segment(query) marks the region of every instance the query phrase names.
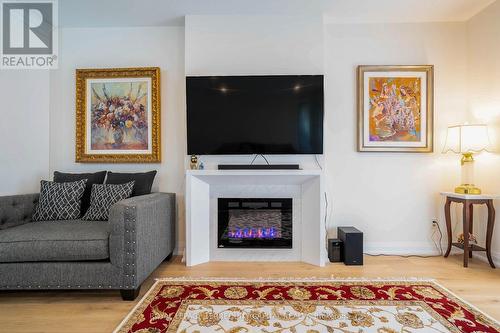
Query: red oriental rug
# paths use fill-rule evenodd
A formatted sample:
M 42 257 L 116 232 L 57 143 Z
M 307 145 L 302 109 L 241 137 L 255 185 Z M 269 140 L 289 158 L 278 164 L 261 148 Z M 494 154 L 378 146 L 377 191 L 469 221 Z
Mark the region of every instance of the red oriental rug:
M 114 332 L 157 333 L 163 332 L 198 333 L 212 332 L 229 333 L 263 332 L 268 333 L 317 333 L 321 332 L 340 333 L 372 332 L 376 333 L 453 332 L 500 332 L 500 324 L 433 281 L 351 280 L 252 280 L 214 279 L 210 280 L 166 279 L 158 280 L 139 303 Z

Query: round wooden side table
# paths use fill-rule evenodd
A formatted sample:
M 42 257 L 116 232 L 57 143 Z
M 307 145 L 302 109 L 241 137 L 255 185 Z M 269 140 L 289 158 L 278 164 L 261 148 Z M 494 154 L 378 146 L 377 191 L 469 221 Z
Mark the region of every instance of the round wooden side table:
M 464 255 L 463 266 L 468 268 L 468 261 L 474 251 L 485 251 L 490 265 L 493 269 L 495 266 L 491 254 L 491 248 L 493 232 L 495 221 L 495 211 L 493 203 L 493 199 L 499 199 L 500 195 L 493 195 L 483 194 L 479 195 L 461 194 L 450 192 L 441 192 L 441 195 L 446 197 L 445 208 L 444 206 L 448 240 L 447 250 L 444 257 L 448 257 L 452 246 L 460 248 L 464 250 Z M 485 204 L 488 209 L 488 213 L 486 237 L 486 248 L 480 246 L 475 244 L 469 244 L 469 239 L 468 234 L 473 232 L 473 205 L 477 204 Z M 452 242 L 452 233 L 450 207 L 452 202 L 463 204 L 463 227 L 464 243 Z

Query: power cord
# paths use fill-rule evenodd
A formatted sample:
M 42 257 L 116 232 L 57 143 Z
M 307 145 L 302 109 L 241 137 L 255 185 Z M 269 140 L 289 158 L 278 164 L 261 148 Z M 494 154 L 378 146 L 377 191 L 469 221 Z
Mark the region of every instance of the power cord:
M 270 164 L 266 157 L 262 154 L 255 154 L 255 155 L 250 164 L 253 165 L 254 162 L 258 156 L 260 156 L 264 159 L 267 164 L 267 165 L 271 165 Z
M 314 157 L 317 164 L 321 171 L 322 169 L 323 171 L 323 168 L 319 162 L 319 161 L 316 154 L 314 154 Z
M 324 192 L 325 202 L 325 215 L 324 219 L 325 237 L 325 245 L 327 252 L 328 250 L 328 230 L 327 226 L 328 208 L 328 199 L 327 194 L 328 193 Z
M 433 232 L 431 236 L 433 241 L 436 248 L 439 252 L 441 254 L 437 255 L 403 255 L 381 254 L 374 254 L 364 253 L 365 255 L 370 256 L 375 256 L 373 257 L 381 256 L 409 258 L 414 257 L 420 258 L 424 258 L 439 257 L 443 255 L 442 243 L 442 239 L 443 235 L 439 224 L 437 221 L 433 221 L 433 223 L 436 227 L 439 234 L 439 246 L 434 239 L 434 235 L 436 231 Z
M 433 242 L 440 254 L 438 255 L 402 255 L 382 254 L 374 254 L 364 253 L 365 255 L 370 256 L 389 256 L 407 258 L 415 257 L 420 258 L 424 258 L 439 257 L 443 255 L 442 243 L 442 239 L 443 235 L 440 227 L 438 222 L 437 221 L 433 221 L 433 223 L 436 227 L 438 232 L 439 232 L 439 247 L 438 245 L 434 239 L 434 235 L 436 231 L 435 230 L 431 236 L 433 241 Z
M 436 228 L 433 232 L 431 236 L 431 237 L 436 248 L 439 252 L 441 256 L 442 255 L 444 254 L 442 246 L 442 242 L 443 234 L 440 227 L 439 223 L 435 220 L 433 222 L 434 227 L 435 225 L 439 234 L 439 240 L 437 245 L 436 242 L 434 238 L 435 232 L 436 234 Z
M 325 245 L 327 252 L 328 250 L 328 230 L 327 226 L 328 214 L 328 198 L 326 190 L 324 193 L 325 203 L 325 215 L 324 219 L 325 237 Z M 323 170 L 323 168 L 319 162 L 318 158 L 316 154 L 314 154 L 314 156 L 316 163 L 320 170 Z

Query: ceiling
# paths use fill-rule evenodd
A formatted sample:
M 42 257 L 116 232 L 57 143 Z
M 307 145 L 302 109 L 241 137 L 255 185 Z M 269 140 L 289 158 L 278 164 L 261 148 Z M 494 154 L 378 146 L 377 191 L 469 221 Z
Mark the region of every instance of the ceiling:
M 65 27 L 114 27 L 137 26 L 183 26 L 185 15 L 303 15 L 324 17 L 324 21 L 328 23 L 360 23 L 383 22 L 422 22 L 463 21 L 467 20 L 496 0 L 59 0 L 60 26 Z

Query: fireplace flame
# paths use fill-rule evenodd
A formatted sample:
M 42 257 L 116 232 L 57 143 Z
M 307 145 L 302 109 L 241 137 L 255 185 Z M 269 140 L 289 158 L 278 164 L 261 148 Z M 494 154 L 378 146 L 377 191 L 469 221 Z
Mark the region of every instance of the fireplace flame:
M 233 230 L 229 230 L 228 233 L 229 238 L 245 238 L 249 239 L 262 238 L 275 238 L 279 237 L 278 232 L 275 227 L 264 228 L 258 227 L 260 228 L 237 228 Z

